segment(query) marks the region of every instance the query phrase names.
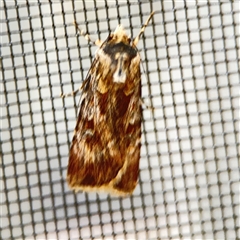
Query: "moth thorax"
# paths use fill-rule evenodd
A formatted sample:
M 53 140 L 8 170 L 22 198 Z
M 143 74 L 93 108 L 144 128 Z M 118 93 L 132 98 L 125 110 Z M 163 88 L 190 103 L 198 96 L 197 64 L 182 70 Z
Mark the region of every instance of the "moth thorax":
M 113 82 L 120 83 L 125 83 L 127 74 L 128 66 L 127 67 L 129 61 L 129 57 L 127 53 L 116 53 L 115 58 L 115 59 L 117 62 L 117 66 L 115 71 L 113 75 Z

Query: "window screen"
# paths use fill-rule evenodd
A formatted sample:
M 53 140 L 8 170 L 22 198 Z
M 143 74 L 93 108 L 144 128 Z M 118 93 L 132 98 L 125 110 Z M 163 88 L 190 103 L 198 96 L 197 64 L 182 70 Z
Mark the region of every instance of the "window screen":
M 14 1 L 2 0 L 0 9 L 1 17 L 1 154 L 1 239 L 161 239 L 240 239 L 239 222 L 239 45 L 239 1 L 114 1 Z M 138 46 L 142 61 L 142 97 L 143 101 L 142 140 L 139 182 L 132 196 L 124 198 L 110 196 L 103 193 L 74 193 L 67 187 L 66 176 L 69 150 L 78 112 L 79 95 L 62 99 L 59 93 L 75 91 L 84 80 L 93 60 L 97 47 L 88 43 L 84 37 L 79 36 L 73 23 L 74 21 L 94 39 L 105 39 L 121 23 L 132 38 L 138 34 L 142 26 L 152 11 L 156 13 L 143 34 Z

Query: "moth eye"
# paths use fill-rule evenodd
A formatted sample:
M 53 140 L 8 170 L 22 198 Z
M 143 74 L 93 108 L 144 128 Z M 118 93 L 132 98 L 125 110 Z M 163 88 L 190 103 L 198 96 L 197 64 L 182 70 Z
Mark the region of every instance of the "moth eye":
M 128 38 L 127 40 L 130 45 L 131 39 L 132 38 Z

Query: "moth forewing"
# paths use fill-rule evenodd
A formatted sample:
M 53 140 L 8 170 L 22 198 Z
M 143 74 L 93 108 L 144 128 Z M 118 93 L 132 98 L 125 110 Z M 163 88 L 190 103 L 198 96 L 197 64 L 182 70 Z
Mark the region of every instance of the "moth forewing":
M 109 35 L 105 42 L 95 41 L 101 44 L 97 52 L 93 63 L 83 84 L 79 113 L 70 151 L 67 179 L 70 188 L 75 190 L 90 191 L 105 191 L 114 195 L 125 196 L 131 194 L 137 185 L 139 172 L 140 149 L 141 145 L 141 119 L 142 115 L 141 102 L 141 89 L 140 56 L 136 47 L 140 37 L 154 13 L 152 13 L 138 35 L 134 40 L 130 39 L 121 25 L 117 27 L 114 33 Z M 79 32 L 89 40 L 89 35 Z

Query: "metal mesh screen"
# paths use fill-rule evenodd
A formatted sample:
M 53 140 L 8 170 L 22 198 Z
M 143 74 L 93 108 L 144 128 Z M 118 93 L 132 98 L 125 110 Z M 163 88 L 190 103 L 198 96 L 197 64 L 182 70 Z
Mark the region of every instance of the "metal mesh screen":
M 1 239 L 193 239 L 240 239 L 239 224 L 239 64 L 239 2 L 223 1 L 93 1 L 10 1 L 1 1 L 1 173 Z M 93 59 L 96 47 L 88 44 L 84 38 L 76 35 L 76 30 L 73 24 L 74 20 L 94 38 L 104 40 L 120 22 L 132 37 L 137 35 L 142 25 L 152 11 L 156 12 L 138 45 L 145 71 L 142 75 L 143 102 L 154 107 L 153 115 L 148 107 L 143 110 L 142 139 L 139 184 L 131 197 L 124 198 L 112 197 L 105 194 L 87 193 L 72 193 L 66 183 L 66 172 L 70 144 L 78 110 L 79 96 L 63 99 L 59 97 L 60 92 L 69 92 L 78 88 L 86 75 Z

